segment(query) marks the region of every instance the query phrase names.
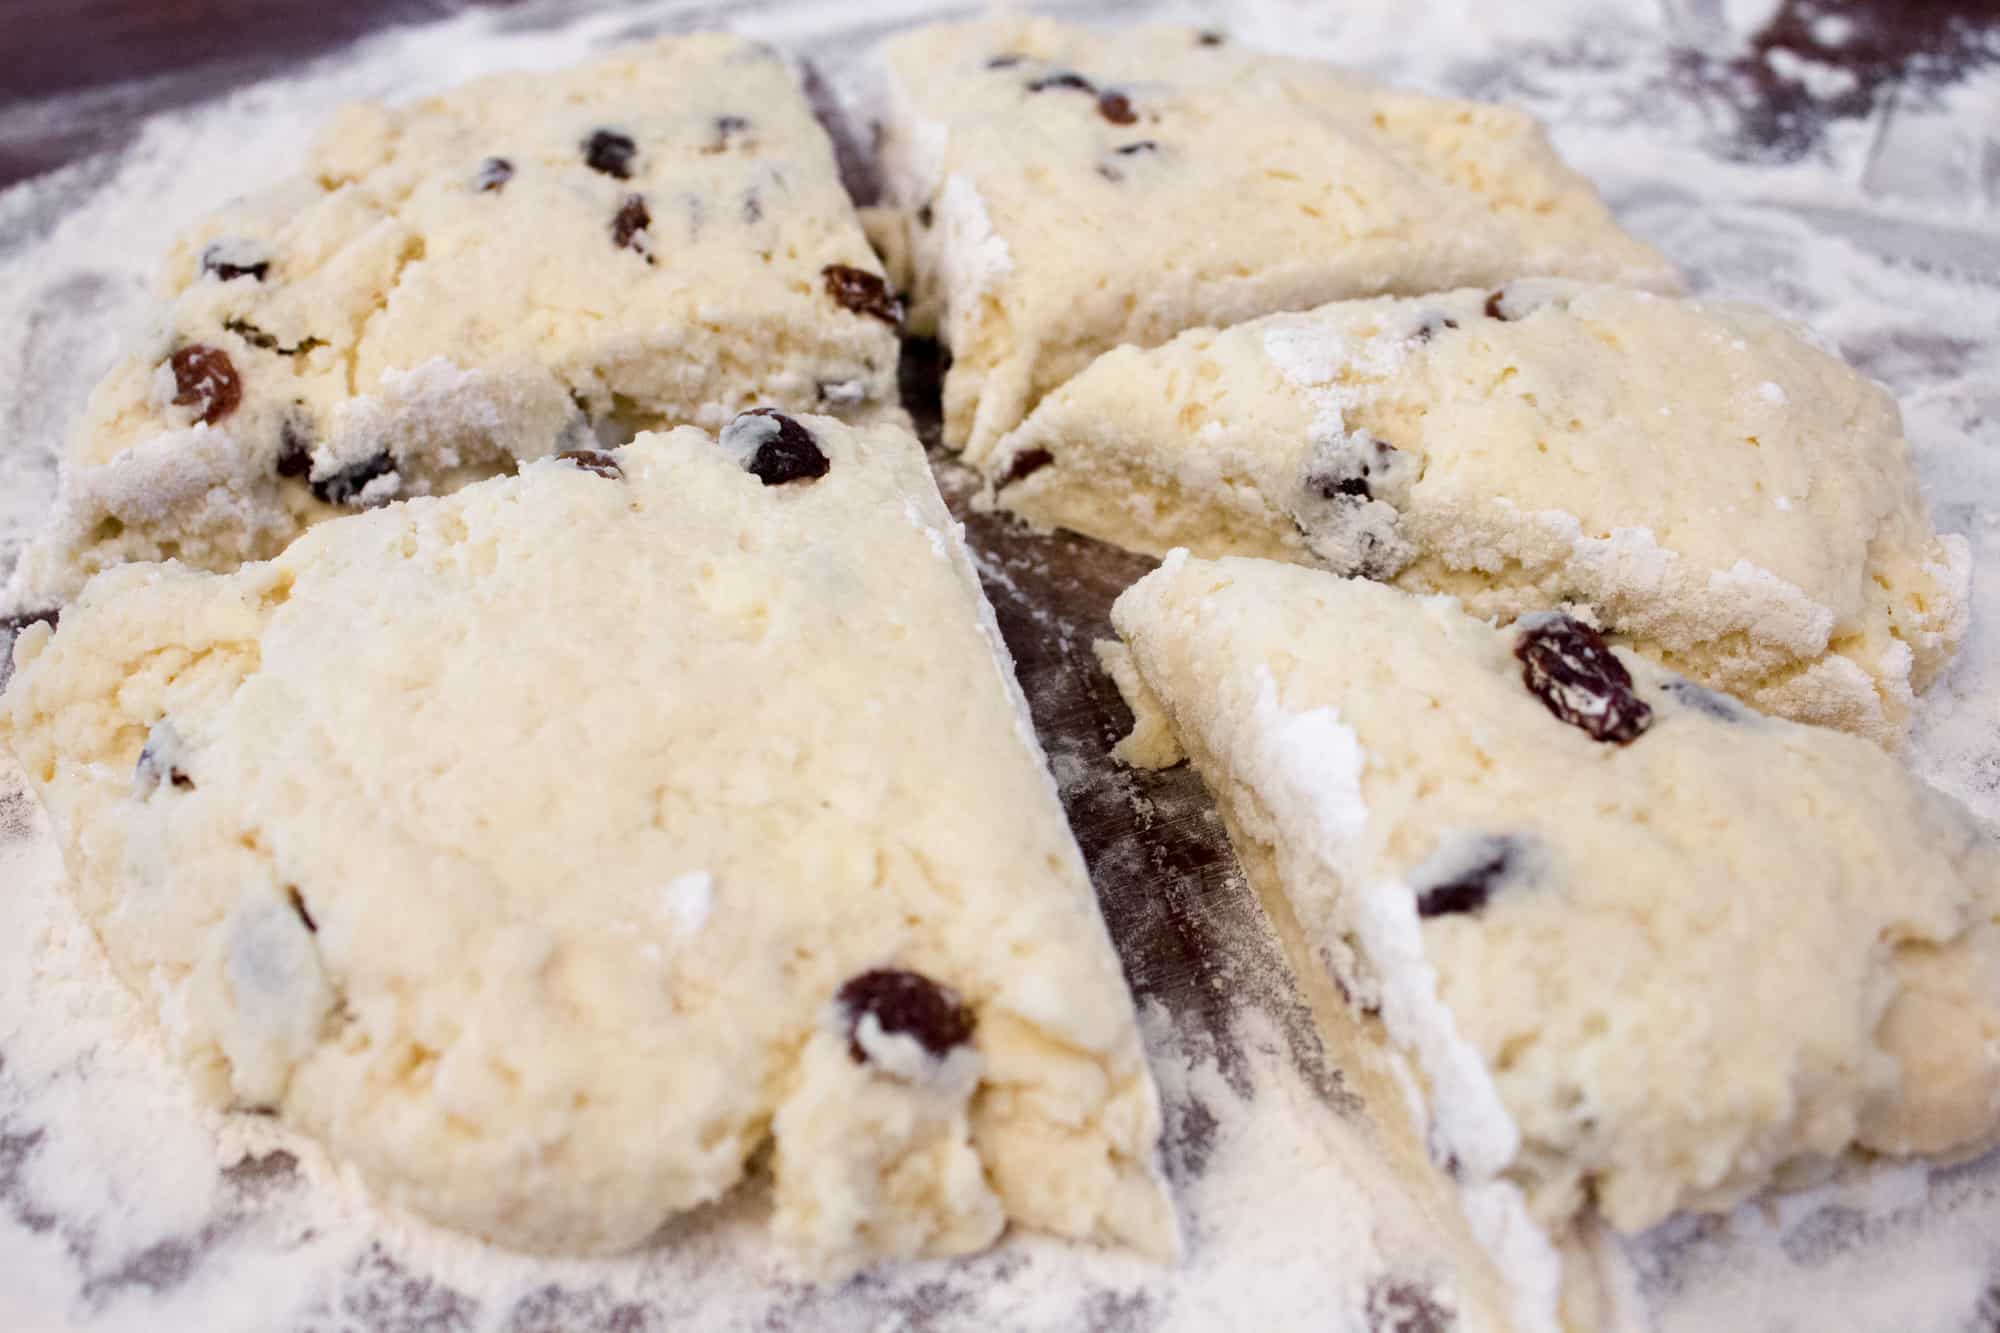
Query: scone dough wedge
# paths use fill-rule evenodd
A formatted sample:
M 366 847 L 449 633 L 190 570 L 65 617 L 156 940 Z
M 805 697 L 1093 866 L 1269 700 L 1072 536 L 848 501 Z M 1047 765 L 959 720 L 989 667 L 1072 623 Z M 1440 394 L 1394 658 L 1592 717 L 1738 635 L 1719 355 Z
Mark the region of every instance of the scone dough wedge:
M 1140 551 L 1283 558 L 1459 597 L 1471 613 L 1504 621 L 1534 611 L 1566 607 L 1661 663 L 1777 714 L 1892 741 L 1903 735 L 1914 700 L 1948 660 L 1967 624 L 1970 555 L 1963 537 L 1934 533 L 1892 398 L 1777 318 L 1745 305 L 1669 299 L 1613 288 L 1539 279 L 1418 299 L 1354 302 L 1184 335 L 1156 350 L 1117 349 L 1047 399 L 992 459 L 999 502 L 1037 524 L 1070 528 Z
M 1544 273 L 1672 290 L 1678 279 L 1660 254 L 1620 230 L 1590 185 L 1559 161 L 1533 118 L 1517 109 L 1396 92 L 1346 70 L 1241 48 L 1189 28 L 1141 27 L 1106 33 L 1022 15 L 1002 15 L 898 35 L 883 50 L 881 161 L 887 197 L 907 214 L 915 326 L 934 328 L 953 356 L 944 391 L 945 439 L 977 466 L 1040 398 L 1115 345 L 1155 346 L 1183 330 L 1382 293 L 1415 294 Z
M 667 1218 L 727 1193 L 768 1144 L 778 1233 L 836 1268 L 890 1255 L 963 1253 L 985 1247 L 1008 1222 L 1168 1257 L 1176 1226 L 1155 1160 L 1161 1114 L 1123 979 L 993 621 L 916 441 L 896 426 L 851 429 L 828 417 L 745 414 L 715 438 L 687 427 L 314 528 L 277 559 L 222 576 L 171 565 L 125 565 L 96 577 L 60 622 L 23 631 L 0 729 L 56 820 L 79 901 L 132 989 L 150 999 L 207 1090 L 236 1106 L 272 1108 L 409 1209 L 515 1248 L 604 1252 L 641 1244 Z
M 1426 1185 L 1451 1192 L 1515 1289 L 1522 1329 L 1559 1327 L 1557 1257 L 1581 1215 L 1630 1233 L 1683 1209 L 1722 1209 L 1763 1188 L 1800 1183 L 1849 1153 L 1956 1155 L 1992 1144 L 2000 1113 L 2000 850 L 1966 810 L 1909 776 L 1888 753 L 1860 738 L 1765 717 L 1604 641 L 1577 620 L 1547 612 L 1499 629 L 1435 598 L 1280 562 L 1178 556 L 1127 590 L 1112 612 L 1122 642 L 1103 651 L 1141 722 L 1126 756 L 1153 765 L 1188 757 L 1214 792 L 1241 860 L 1306 983 L 1342 1069 L 1376 1088 L 1374 1112 Z
M 42 611 L 65 602 L 95 570 L 120 561 L 174 558 L 217 571 L 274 555 L 309 522 L 391 499 L 438 492 L 563 449 L 620 444 L 639 431 L 690 423 L 714 430 L 754 403 L 865 419 L 894 408 L 898 312 L 838 176 L 831 145 L 779 55 L 736 37 L 706 33 L 637 46 L 554 74 L 494 76 L 408 107 L 354 106 L 332 119 L 297 179 L 202 222 L 167 258 L 153 320 L 99 387 L 66 448 L 63 512 L 24 557 L 8 600 L 17 611 Z

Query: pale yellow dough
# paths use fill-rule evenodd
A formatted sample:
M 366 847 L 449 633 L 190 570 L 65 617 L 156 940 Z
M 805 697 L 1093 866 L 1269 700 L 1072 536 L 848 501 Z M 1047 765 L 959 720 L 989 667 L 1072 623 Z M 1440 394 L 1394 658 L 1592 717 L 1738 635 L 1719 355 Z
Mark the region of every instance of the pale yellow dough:
M 218 571 L 277 554 L 305 525 L 364 504 L 449 490 L 536 456 L 687 422 L 713 429 L 754 403 L 863 419 L 895 411 L 896 327 L 835 303 L 822 271 L 831 264 L 881 273 L 838 177 L 830 145 L 782 58 L 768 49 L 719 33 L 639 45 L 556 73 L 497 75 L 407 107 L 351 106 L 325 127 L 299 178 L 205 220 L 167 258 L 152 323 L 100 386 L 67 445 L 62 512 L 22 560 L 7 602 L 33 612 L 66 602 L 93 571 L 122 561 L 173 558 Z M 207 423 L 204 399 L 182 404 L 169 356 L 192 345 L 226 354 L 240 386 L 241 405 Z M 610 148 L 591 166 L 587 144 L 601 131 L 631 140 L 629 160 Z M 648 223 L 618 239 L 618 217 L 636 197 Z
M 1155 555 L 1181 545 L 1202 556 L 1255 555 L 1304 562 L 1460 597 L 1472 613 L 1502 619 L 1567 604 L 1638 651 L 1773 713 L 1893 741 L 1903 733 L 1914 701 L 1949 658 L 1966 628 L 1970 556 L 1963 537 L 1934 534 L 1892 399 L 1779 319 L 1753 308 L 1540 279 L 1419 299 L 1354 302 L 1184 335 L 1157 349 L 1119 348 L 1053 394 L 995 452 L 987 471 L 1004 482 L 1019 458 L 1045 455 L 1049 462 L 998 489 L 998 501 L 1037 524 L 1066 527 Z
M 0 726 L 61 832 L 77 898 L 133 991 L 152 1001 L 207 1092 L 314 1134 L 387 1198 L 514 1248 L 581 1253 L 637 1246 L 670 1217 L 728 1192 L 769 1144 L 777 1233 L 836 1270 L 883 1256 L 963 1253 L 988 1245 L 1007 1222 L 1170 1257 L 1176 1224 L 1155 1160 L 1161 1115 L 1116 957 L 965 548 L 908 433 L 801 417 L 830 463 L 824 477 L 766 486 L 744 468 L 742 451 L 692 428 L 638 438 L 610 478 L 563 460 L 314 528 L 277 559 L 218 576 L 173 565 L 127 565 L 98 576 L 60 622 L 24 631 Z M 834 995 L 859 972 L 910 968 L 956 991 L 977 1016 L 971 1043 L 934 1060 L 907 1035 L 851 1028 Z
M 1130 759 L 1159 765 L 1185 751 L 1217 797 L 1245 866 L 1288 937 L 1295 967 L 1332 978 L 1346 1002 L 1331 1031 L 1341 1062 L 1365 1070 L 1387 1058 L 1404 1086 L 1416 1137 L 1523 1295 L 1521 1325 L 1555 1327 L 1554 1253 L 1580 1213 L 1635 1232 L 1681 1209 L 1723 1209 L 1757 1190 L 1810 1180 L 1850 1153 L 1959 1155 L 1993 1143 L 2000 1110 L 2000 848 L 1963 808 L 1910 777 L 1889 754 L 1861 739 L 1766 717 L 1621 651 L 1652 725 L 1622 746 L 1560 719 L 1525 685 L 1515 629 L 1493 628 L 1452 603 L 1299 566 L 1253 559 L 1195 560 L 1180 554 L 1125 592 L 1112 615 L 1124 643 L 1105 652 L 1141 723 Z M 1483 905 L 1419 914 L 1420 898 L 1498 852 Z M 1374 1112 L 1390 1124 L 1403 1117 L 1392 1098 Z
M 934 327 L 954 358 L 945 385 L 945 439 L 978 465 L 1041 397 L 1117 344 L 1157 345 L 1183 330 L 1380 293 L 1419 293 L 1546 273 L 1673 290 L 1678 278 L 1660 254 L 1621 231 L 1590 186 L 1556 158 L 1534 118 L 1517 109 L 1401 93 L 1326 64 L 1204 42 L 1194 29 L 1143 26 L 1106 33 L 1014 13 L 918 30 L 886 43 L 882 117 L 882 167 L 889 197 L 906 211 L 917 323 Z

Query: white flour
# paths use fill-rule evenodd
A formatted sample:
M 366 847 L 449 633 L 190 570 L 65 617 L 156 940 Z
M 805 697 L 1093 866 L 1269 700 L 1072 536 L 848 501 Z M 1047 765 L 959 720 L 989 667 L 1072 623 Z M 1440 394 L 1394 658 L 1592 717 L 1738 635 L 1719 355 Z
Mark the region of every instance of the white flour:
M 1228 993 L 1220 1032 L 1147 1001 L 1147 1037 L 1169 1107 L 1169 1154 L 1191 1242 L 1184 1267 L 1164 1275 L 1123 1257 L 1019 1238 L 970 1263 L 913 1265 L 828 1290 L 787 1282 L 760 1245 L 755 1196 L 675 1227 L 672 1243 L 614 1262 L 524 1260 L 374 1209 L 355 1183 L 265 1119 L 217 1117 L 195 1105 L 59 889 L 60 865 L 10 764 L 0 761 L 0 1326 L 29 1333 L 58 1328 L 493 1330 L 725 1328 L 1315 1329 L 1360 1333 L 1369 1282 L 1422 1276 L 1429 1244 L 1356 1131 L 1297 1058 L 1269 940 L 1244 916 L 1217 973 L 1180 984 Z M 1899 394 L 1942 529 L 1967 533 L 1978 565 L 1973 632 L 1953 673 L 1924 702 L 1911 758 L 1930 779 L 2000 822 L 2000 446 L 1987 423 L 2000 420 L 2000 150 L 2000 73 L 1993 65 L 1953 87 L 1900 97 L 1887 114 L 1783 127 L 1777 155 L 1740 135 L 1746 34 L 1778 11 L 1776 0 L 1559 0 L 1511 7 L 1480 0 L 1258 0 L 1253 5 L 1120 3 L 1090 13 L 1196 21 L 1291 53 L 1322 54 L 1422 89 L 1517 100 L 1550 120 L 1563 153 L 1598 181 L 1625 220 L 1687 267 L 1698 290 L 1760 301 L 1800 319 Z M 683 0 L 657 0 L 544 28 L 529 9 L 385 34 L 289 78 L 151 121 L 128 150 L 0 194 L 0 578 L 54 494 L 53 450 L 141 308 L 152 264 L 172 235 L 224 197 L 269 183 L 296 163 L 303 138 L 339 101 L 416 96 L 494 69 L 555 67 L 625 35 L 722 22 L 810 55 L 842 87 L 881 32 L 941 6 L 897 0 L 835 6 L 778 0 L 723 11 Z M 1653 1329 L 1932 1331 L 2000 1321 L 2000 1162 L 1939 1174 L 1889 1171 L 1731 1219 L 1683 1219 L 1628 1247 L 1627 1295 Z M 1066 786 L 1101 785 L 1148 820 L 1203 817 L 1187 775 L 1147 789 L 1056 748 Z M 1835 101 L 1855 91 L 1837 68 L 1784 54 L 1762 66 L 1805 98 Z M 1144 850 L 1135 844 L 1099 865 L 1099 875 L 1145 879 Z M 1814 39 L 1831 48 L 1855 35 L 1821 18 Z

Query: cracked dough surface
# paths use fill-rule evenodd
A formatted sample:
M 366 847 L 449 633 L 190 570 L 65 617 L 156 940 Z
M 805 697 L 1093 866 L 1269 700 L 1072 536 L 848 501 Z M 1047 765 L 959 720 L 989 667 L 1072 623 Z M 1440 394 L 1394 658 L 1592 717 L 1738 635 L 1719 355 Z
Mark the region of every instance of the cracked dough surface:
M 1013 14 L 922 29 L 887 42 L 881 161 L 890 198 L 908 212 L 915 321 L 934 325 L 954 357 L 945 384 L 945 439 L 977 466 L 1041 397 L 1119 343 L 1153 346 L 1184 330 L 1379 293 L 1417 293 L 1545 273 L 1673 290 L 1679 281 L 1663 257 L 1619 229 L 1589 184 L 1559 161 L 1533 118 L 1519 109 L 1398 92 L 1323 62 L 1290 59 L 1205 41 L 1195 29 L 1139 26 L 1109 34 Z
M 699 429 L 644 435 L 614 456 L 622 477 L 543 459 L 508 477 L 315 527 L 278 559 L 219 576 L 172 565 L 125 565 L 96 578 L 60 623 L 24 630 L 0 727 L 57 823 L 77 896 L 127 983 L 154 1001 L 174 1043 L 215 1098 L 275 1109 L 412 1210 L 513 1247 L 578 1253 L 636 1246 L 672 1215 L 723 1195 L 769 1143 L 777 1232 L 837 1268 L 885 1255 L 964 1252 L 986 1246 L 1007 1222 L 1170 1256 L 1176 1227 L 1154 1160 L 1161 1115 L 1124 982 L 990 613 L 914 438 L 804 417 L 831 469 L 821 478 L 767 486 Z M 853 1031 L 832 998 L 857 973 L 911 969 L 955 991 L 977 1018 L 970 1045 L 935 1060 L 897 1031 Z
M 1561 719 L 1525 685 L 1516 636 L 1463 613 L 1454 603 L 1289 564 L 1241 558 L 1205 561 L 1176 555 L 1121 596 L 1112 618 L 1124 642 L 1105 654 L 1142 725 L 1128 758 L 1157 766 L 1187 754 L 1215 794 L 1261 894 L 1294 918 L 1293 965 L 1328 970 L 1343 990 L 1368 1048 L 1395 1050 L 1434 1160 L 1467 1192 L 1496 1183 L 1519 1190 L 1537 1224 L 1557 1230 L 1589 1202 L 1618 1229 L 1636 1232 L 1681 1209 L 1722 1209 L 1768 1185 L 1803 1183 L 1840 1153 L 1961 1153 L 1991 1143 L 2000 1115 L 2000 852 L 1967 810 L 1911 777 L 1889 754 L 1856 737 L 1763 717 L 1625 651 L 1617 654 L 1652 722 L 1627 744 L 1608 743 Z M 1455 904 L 1431 897 L 1450 883 L 1479 885 Z
M 1476 615 L 1505 619 L 1563 604 L 1581 610 L 1635 649 L 1776 714 L 1894 741 L 1903 734 L 1914 698 L 1947 662 L 1966 628 L 1970 558 L 1964 538 L 1934 534 L 1892 398 L 1779 319 L 1749 306 L 1672 299 L 1551 279 L 1414 299 L 1353 302 L 1183 335 L 1159 349 L 1118 348 L 1052 395 L 997 450 L 988 473 L 1004 480 L 1014 459 L 1039 452 L 1051 461 L 998 491 L 999 502 L 1037 524 L 1067 527 L 1140 551 L 1277 557 L 1390 580 L 1408 591 L 1453 593 Z
M 837 175 L 831 147 L 779 55 L 738 38 L 710 33 L 642 45 L 552 74 L 494 76 L 404 108 L 352 105 L 328 123 L 298 179 L 218 212 L 175 248 L 163 268 L 157 316 L 98 388 L 67 446 L 63 512 L 23 559 L 8 600 L 24 612 L 60 605 L 96 570 L 121 561 L 172 558 L 218 571 L 277 554 L 306 524 L 386 498 L 447 491 L 524 459 L 687 422 L 714 429 L 752 403 L 856 417 L 895 411 L 896 330 L 885 320 L 836 305 L 821 271 L 830 264 L 881 273 Z M 222 415 L 204 392 L 185 403 L 167 358 L 193 345 L 227 356 L 241 401 Z

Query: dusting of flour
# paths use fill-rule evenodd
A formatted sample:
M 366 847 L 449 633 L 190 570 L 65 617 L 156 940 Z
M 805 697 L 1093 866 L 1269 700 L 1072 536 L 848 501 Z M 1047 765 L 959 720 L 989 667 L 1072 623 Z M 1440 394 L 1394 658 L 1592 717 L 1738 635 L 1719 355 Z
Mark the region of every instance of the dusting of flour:
M 1430 1291 L 1437 1259 L 1422 1223 L 1371 1156 L 1349 1099 L 1303 1045 L 1277 953 L 1240 881 L 1175 865 L 1173 847 L 1217 844 L 1214 816 L 1190 775 L 1119 772 L 1072 736 L 1044 733 L 1118 937 L 1136 938 L 1159 921 L 1200 941 L 1207 970 L 1188 972 L 1127 955 L 1168 1117 L 1167 1157 L 1188 1232 L 1188 1259 L 1174 1272 L 1029 1236 L 967 1262 L 906 1265 L 829 1288 L 795 1280 L 760 1237 L 766 1204 L 755 1189 L 673 1227 L 661 1244 L 620 1260 L 548 1261 L 508 1255 L 375 1207 L 352 1178 L 266 1118 L 220 1116 L 196 1104 L 60 889 L 60 860 L 17 771 L 0 756 L 0 1327 L 32 1333 L 62 1328 L 540 1333 L 554 1329 L 1314 1329 L 1359 1333 L 1417 1327 L 1380 1319 L 1382 1283 Z M 1941 528 L 1967 535 L 1975 561 L 1974 625 L 1959 662 L 1923 704 L 1910 758 L 1927 777 L 2000 824 L 2000 409 L 2000 75 L 1992 62 L 1958 81 L 1789 129 L 1776 159 L 1739 135 L 1723 71 L 1742 71 L 1750 33 L 1780 13 L 1778 0 L 1557 0 L 1511 7 L 1475 0 L 1256 0 L 1242 4 L 1122 1 L 1089 14 L 1199 22 L 1255 44 L 1338 59 L 1415 88 L 1518 101 L 1551 122 L 1558 148 L 1598 181 L 1623 219 L 1685 266 L 1698 292 L 1760 301 L 1796 318 L 1898 394 Z M 289 77 L 152 120 L 126 150 L 0 194 L 0 581 L 52 498 L 61 435 L 141 314 L 152 264 L 175 233 L 223 198 L 272 182 L 296 164 L 309 131 L 343 100 L 416 97 L 488 71 L 554 68 L 625 37 L 721 22 L 810 56 L 849 95 L 870 42 L 940 6 L 909 0 L 767 0 L 726 10 L 688 0 L 655 0 L 537 26 L 534 8 L 388 32 Z M 1659 1332 L 1799 1329 L 1927 1333 L 2000 1322 L 2000 1162 L 1943 1170 L 1882 1169 L 1724 1218 L 1679 1219 L 1640 1239 L 1602 1247 L 1632 1325 Z M 1024 670 L 1087 690 L 1089 626 L 1033 605 L 1014 620 L 1059 647 L 1014 644 Z M 1782 52 L 1761 66 L 1803 100 L 1847 107 L 1858 94 L 1837 68 Z M 975 549 L 998 601 L 1046 574 Z M 1080 812 L 1125 811 L 1129 831 L 1097 836 Z M 670 909 L 696 929 L 703 895 L 684 885 Z M 1814 40 L 1838 48 L 1853 26 L 1819 20 Z

